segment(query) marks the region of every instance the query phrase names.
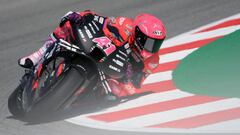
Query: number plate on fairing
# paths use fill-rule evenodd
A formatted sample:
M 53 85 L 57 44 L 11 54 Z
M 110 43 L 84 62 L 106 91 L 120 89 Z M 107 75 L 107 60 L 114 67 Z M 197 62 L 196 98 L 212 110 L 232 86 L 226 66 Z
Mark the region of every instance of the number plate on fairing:
M 109 52 L 105 52 L 107 53 L 111 52 L 111 54 L 108 55 L 101 64 L 101 68 L 104 72 L 107 75 L 113 78 L 122 78 L 125 74 L 127 66 L 128 59 L 130 51 L 128 50 L 130 49 L 125 49 L 124 45 L 119 47 L 114 45 L 115 49 L 111 48 L 115 51 L 112 52 L 113 51 L 109 49 Z

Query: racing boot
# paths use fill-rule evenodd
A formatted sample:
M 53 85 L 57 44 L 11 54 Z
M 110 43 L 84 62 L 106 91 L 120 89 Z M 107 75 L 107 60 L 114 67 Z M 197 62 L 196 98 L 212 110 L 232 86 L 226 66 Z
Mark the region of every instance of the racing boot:
M 32 58 L 24 57 L 19 59 L 18 58 L 18 63 L 21 67 L 26 68 L 30 68 L 34 66 L 32 65 L 34 65 L 32 60 L 30 59 Z
M 28 56 L 21 58 L 18 60 L 18 63 L 21 67 L 26 68 L 31 68 L 37 64 L 42 58 L 46 51 L 50 46 L 54 44 L 54 40 L 50 37 L 48 39 L 41 48 L 37 51 Z

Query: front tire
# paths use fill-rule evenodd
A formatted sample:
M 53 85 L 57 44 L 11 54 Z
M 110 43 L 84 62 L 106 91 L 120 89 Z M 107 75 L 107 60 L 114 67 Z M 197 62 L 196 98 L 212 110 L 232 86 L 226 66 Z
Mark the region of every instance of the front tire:
M 50 88 L 49 93 L 47 93 L 35 104 L 33 106 L 30 112 L 28 112 L 28 116 L 33 117 L 40 117 L 45 115 L 46 116 L 50 114 L 53 114 L 59 111 L 63 108 L 65 103 L 74 96 L 74 94 L 81 86 L 84 81 L 84 77 L 80 74 L 78 70 L 74 68 L 72 68 L 70 69 L 62 75 L 60 77 L 54 85 L 54 86 Z
M 8 109 L 10 113 L 14 116 L 18 118 L 24 117 L 25 114 L 24 109 L 23 110 L 21 99 L 22 101 L 22 95 L 23 89 L 21 83 L 12 93 L 9 97 L 8 100 Z

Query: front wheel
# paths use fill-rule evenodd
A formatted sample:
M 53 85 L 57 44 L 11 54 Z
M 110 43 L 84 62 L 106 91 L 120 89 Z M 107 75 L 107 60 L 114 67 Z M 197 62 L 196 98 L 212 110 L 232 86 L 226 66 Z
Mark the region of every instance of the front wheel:
M 23 88 L 21 84 L 13 91 L 13 93 L 9 96 L 8 101 L 8 108 L 10 113 L 14 116 L 20 118 L 24 116 L 25 114 L 25 112 L 22 106 L 22 96 Z
M 51 114 L 56 112 L 62 109 L 66 103 L 67 101 L 68 103 L 70 99 L 71 100 L 77 90 L 80 88 L 84 81 L 84 76 L 81 74 L 80 74 L 78 70 L 74 68 L 71 68 L 60 77 L 54 85 L 54 86 L 50 88 L 49 93 L 47 93 L 35 104 L 33 106 L 30 112 L 28 112 L 30 117 L 32 116 L 36 117 L 34 116 L 42 117 L 40 116 Z
M 41 98 L 37 103 L 33 104 L 29 112 L 23 109 L 23 102 L 24 104 L 23 98 L 24 88 L 21 83 L 12 93 L 9 97 L 8 100 L 8 108 L 10 113 L 14 116 L 21 119 L 22 118 L 37 118 L 46 116 L 50 114 L 56 113 L 59 109 L 63 108 L 66 103 L 70 99 L 73 97 L 75 92 L 80 88 L 84 81 L 84 75 L 80 74 L 78 70 L 74 68 L 72 68 L 67 71 L 61 75 L 54 85 L 50 88 L 48 93 Z

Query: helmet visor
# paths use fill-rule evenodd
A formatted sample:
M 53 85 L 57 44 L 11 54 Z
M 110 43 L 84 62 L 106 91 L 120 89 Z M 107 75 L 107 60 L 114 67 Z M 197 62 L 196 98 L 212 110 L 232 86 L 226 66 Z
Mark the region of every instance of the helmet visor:
M 158 40 L 157 39 L 147 38 L 146 43 L 144 45 L 144 49 L 149 52 L 154 53 L 158 52 L 158 51 L 162 44 L 164 39 Z

